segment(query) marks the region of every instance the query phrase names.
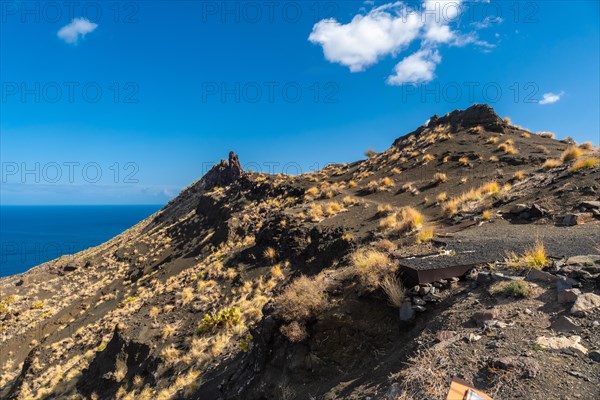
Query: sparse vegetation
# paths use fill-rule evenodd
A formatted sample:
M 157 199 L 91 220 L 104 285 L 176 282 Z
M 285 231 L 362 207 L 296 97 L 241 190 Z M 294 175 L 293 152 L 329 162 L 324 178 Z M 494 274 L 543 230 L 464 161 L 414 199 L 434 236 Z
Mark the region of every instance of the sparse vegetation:
M 600 165 L 600 159 L 596 157 L 590 157 L 588 158 L 580 159 L 574 162 L 568 170 L 568 171 L 572 173 L 575 172 L 585 169 L 590 169 L 595 168 Z
M 594 146 L 592 142 L 588 141 L 587 141 L 578 146 L 580 147 L 579 148 L 586 151 L 590 151 L 594 150 Z
M 501 189 L 498 183 L 494 181 L 491 181 L 477 188 L 471 190 L 459 196 L 449 200 L 443 204 L 443 210 L 446 215 L 449 216 L 455 215 L 460 209 L 467 209 L 466 205 L 471 202 L 477 202 L 489 196 L 496 194 L 502 190 L 506 191 L 508 187 Z
M 433 239 L 435 231 L 433 227 L 425 227 L 418 232 L 417 237 L 417 243 L 422 243 L 431 241 Z
M 364 248 L 365 249 L 360 249 L 352 255 L 352 262 L 357 272 L 362 284 L 366 287 L 373 290 L 381 286 L 384 278 L 395 272 L 396 266 L 385 253 L 374 249 Z
M 375 150 L 371 149 L 367 149 L 364 153 L 367 158 L 371 158 L 375 157 L 378 153 Z
M 44 308 L 44 304 L 43 301 L 37 301 L 33 303 L 32 304 L 30 308 L 33 310 L 41 309 Z
M 530 289 L 528 283 L 522 280 L 514 280 L 507 282 L 501 282 L 493 286 L 489 291 L 493 294 L 501 294 L 508 297 L 520 298 L 524 298 L 529 297 L 530 293 Z
M 545 131 L 547 132 L 541 132 L 540 131 L 539 136 L 544 138 L 555 139 L 556 135 L 554 133 Z
M 513 179 L 517 181 L 521 181 L 525 179 L 527 176 L 526 172 L 522 170 L 518 170 L 520 171 L 516 171 L 513 176 Z
M 485 210 L 482 214 L 482 219 L 483 221 L 487 221 L 491 219 L 492 218 L 492 214 L 490 210 Z
M 579 148 L 574 146 L 570 146 L 562 152 L 561 157 L 560 157 L 563 162 L 567 162 L 575 160 L 579 158 L 583 153 L 582 149 Z
M 280 331 L 284 335 L 292 342 L 298 342 L 304 340 L 307 336 L 305 323 L 319 314 L 327 307 L 327 301 L 326 288 L 323 279 L 319 276 L 314 277 L 300 276 L 289 285 L 277 299 L 276 303 L 278 307 L 277 313 L 279 317 L 288 323 L 281 326 Z
M 231 328 L 241 322 L 241 313 L 239 308 L 235 307 L 225 308 L 220 310 L 216 313 L 209 314 L 205 314 L 204 318 L 202 319 L 196 333 L 201 335 L 210 332 L 215 333 L 220 330 L 226 330 Z
M 526 249 L 526 251 L 520 256 L 513 253 L 509 254 L 507 264 L 509 267 L 518 268 L 527 268 L 542 269 L 549 265 L 549 260 L 548 260 L 543 242 L 537 240 L 534 245 Z
M 549 159 L 545 161 L 543 165 L 543 168 L 547 170 L 555 168 L 563 165 L 563 163 L 561 160 L 557 159 Z
M 448 179 L 447 174 L 438 172 L 433 175 L 433 183 L 438 184 L 445 183 Z
M 380 285 L 386 294 L 391 305 L 399 308 L 404 301 L 405 297 L 403 285 L 399 279 L 392 275 L 388 275 L 383 278 Z
M 274 262 L 277 256 L 276 250 L 272 247 L 266 247 L 263 253 L 263 257 L 270 262 Z

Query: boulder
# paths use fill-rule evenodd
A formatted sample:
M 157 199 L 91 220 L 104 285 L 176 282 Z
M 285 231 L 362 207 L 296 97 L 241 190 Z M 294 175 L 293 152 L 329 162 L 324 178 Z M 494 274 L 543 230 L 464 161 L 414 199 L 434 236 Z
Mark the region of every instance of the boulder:
M 506 356 L 508 357 L 497 358 L 492 361 L 492 366 L 498 369 L 510 371 L 516 371 L 521 377 L 528 378 L 535 378 L 540 371 L 540 366 L 538 361 L 531 357 L 519 356 Z
M 577 299 L 578 297 L 581 293 L 579 289 L 566 289 L 564 290 L 558 291 L 557 295 L 557 299 L 560 304 L 567 304 L 574 303 Z
M 536 269 L 532 269 L 528 274 L 526 278 L 526 280 L 531 281 L 550 282 L 554 282 L 558 280 L 559 279 L 557 276 L 547 272 Z
M 536 339 L 536 344 L 542 347 L 547 349 L 558 350 L 566 352 L 573 352 L 580 353 L 586 355 L 588 351 L 585 347 L 580 344 L 581 338 L 580 336 L 560 337 L 549 337 L 541 336 Z
M 568 332 L 577 331 L 582 328 L 574 322 L 570 317 L 562 316 L 557 319 L 551 324 L 550 328 L 557 331 Z
M 410 301 L 404 301 L 399 309 L 399 315 L 400 321 L 404 322 L 408 322 L 413 320 L 415 316 L 415 310 L 414 310 Z
M 566 226 L 570 226 L 581 225 L 589 222 L 594 219 L 594 215 L 591 213 L 571 213 L 573 214 L 568 214 L 564 216 L 562 221 L 562 225 Z
M 587 311 L 593 310 L 600 307 L 600 296 L 593 293 L 585 293 L 578 296 L 576 300 L 571 309 L 570 313 L 576 315 L 580 315 Z

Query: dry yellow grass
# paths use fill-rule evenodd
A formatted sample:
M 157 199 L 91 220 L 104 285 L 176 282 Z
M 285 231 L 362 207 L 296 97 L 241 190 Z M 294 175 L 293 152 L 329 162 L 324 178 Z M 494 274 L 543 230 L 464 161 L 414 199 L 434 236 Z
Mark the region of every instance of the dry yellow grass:
M 586 158 L 580 159 L 574 162 L 568 170 L 570 172 L 576 172 L 585 169 L 591 169 L 597 167 L 600 163 L 600 159 L 596 157 L 590 157 Z
M 387 203 L 388 204 L 384 204 L 378 205 L 377 210 L 377 214 L 380 215 L 387 215 L 393 212 L 394 210 L 393 206 L 391 204 Z
M 500 144 L 497 148 L 499 149 L 498 150 L 502 151 L 507 154 L 514 155 L 514 154 L 518 154 L 518 150 L 514 147 L 512 141 L 510 140 L 505 141 L 507 142 Z
M 525 179 L 527 175 L 525 171 L 521 170 L 514 172 L 513 179 L 514 179 L 518 181 L 521 181 Z
M 494 144 L 498 142 L 499 138 L 497 137 L 491 137 L 486 140 L 486 143 Z
M 352 255 L 352 263 L 356 270 L 361 282 L 364 286 L 373 290 L 380 286 L 384 278 L 395 272 L 396 266 L 385 253 L 374 249 L 360 249 Z
M 423 222 L 423 215 L 419 211 L 412 207 L 408 206 L 402 208 L 400 212 L 401 218 L 402 230 L 411 229 L 418 229 L 422 226 Z
M 425 154 L 422 158 L 422 162 L 425 163 L 426 163 L 435 159 L 435 157 L 433 155 L 429 154 Z
M 446 192 L 440 192 L 436 197 L 436 201 L 439 203 L 441 203 L 447 200 L 448 198 L 448 197 Z
M 560 157 L 563 162 L 567 162 L 572 161 L 578 159 L 582 154 L 583 156 L 583 150 L 577 147 L 573 146 L 570 146 L 562 152 L 561 157 Z
M 482 220 L 486 221 L 491 219 L 492 218 L 492 214 L 490 210 L 485 210 L 482 214 Z
M 498 183 L 494 181 L 490 181 L 477 188 L 472 189 L 464 193 L 457 197 L 452 198 L 442 205 L 443 211 L 445 215 L 450 216 L 454 215 L 469 202 L 476 202 L 495 194 L 502 190 L 506 191 L 510 189 L 510 187 L 506 186 L 501 189 Z
M 555 139 L 555 134 L 551 132 L 540 132 L 538 135 L 544 138 Z
M 588 151 L 592 151 L 594 148 L 594 146 L 592 142 L 588 141 L 583 143 L 582 144 L 578 146 L 583 150 Z
M 552 169 L 557 167 L 562 166 L 563 162 L 561 160 L 557 159 L 549 159 L 545 161 L 543 165 L 543 168 L 547 170 Z
M 502 120 L 507 124 L 509 125 L 511 124 L 511 120 L 510 117 L 506 117 Z
M 431 241 L 433 239 L 435 231 L 433 227 L 425 227 L 418 232 L 417 237 L 417 243 L 423 243 Z
M 381 179 L 380 184 L 385 187 L 392 187 L 394 186 L 394 182 L 391 178 L 387 177 L 385 177 Z
M 520 256 L 518 256 L 513 253 L 509 254 L 507 264 L 509 267 L 520 268 L 527 268 L 542 269 L 549 265 L 550 261 L 547 257 L 543 242 L 537 240 L 534 245 L 526 249 L 524 253 Z
M 286 287 L 282 293 L 276 300 L 278 307 L 277 313 L 283 319 L 287 321 L 306 321 L 312 318 L 326 308 L 327 304 L 327 299 L 324 282 L 322 278 L 318 276 L 314 277 L 308 277 L 303 275 L 294 280 L 291 284 Z
M 458 161 L 459 165 L 464 166 L 468 166 L 469 164 L 469 159 L 470 158 L 462 156 L 464 157 L 460 157 Z
M 194 298 L 194 292 L 193 288 L 189 287 L 187 287 L 182 290 L 180 297 L 181 295 L 182 304 L 185 305 L 189 304 Z
M 176 331 L 176 327 L 175 326 L 170 324 L 166 324 L 161 330 L 161 336 L 163 340 L 173 336 L 174 335 Z
M 357 186 L 357 185 L 356 181 L 352 180 L 348 182 L 348 186 L 349 188 L 353 188 Z
M 403 285 L 399 279 L 392 275 L 388 275 L 383 278 L 380 285 L 386 294 L 391 305 L 399 308 L 404 301 L 405 297 Z
M 394 251 L 398 248 L 397 247 L 393 242 L 387 239 L 384 239 L 380 241 L 375 243 L 375 247 L 381 250 L 389 253 Z
M 438 172 L 433 175 L 433 182 L 437 184 L 445 183 L 448 179 L 447 174 Z
M 295 343 L 301 342 L 307 338 L 308 336 L 305 325 L 296 321 L 293 321 L 287 324 L 283 324 L 280 328 L 280 332 L 292 342 Z

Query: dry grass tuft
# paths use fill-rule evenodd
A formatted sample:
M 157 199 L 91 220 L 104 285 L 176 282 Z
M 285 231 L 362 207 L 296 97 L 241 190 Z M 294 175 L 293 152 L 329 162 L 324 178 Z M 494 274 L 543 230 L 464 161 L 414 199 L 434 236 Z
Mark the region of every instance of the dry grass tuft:
M 579 144 L 579 148 L 586 151 L 590 151 L 594 150 L 594 146 L 592 142 L 588 141 L 586 142 L 585 142 L 580 145 Z
M 399 308 L 403 303 L 405 298 L 404 289 L 402 284 L 400 280 L 394 276 L 388 275 L 383 278 L 380 285 L 386 294 L 391 305 Z
M 513 179 L 517 181 L 521 181 L 525 179 L 527 176 L 526 172 L 522 170 L 518 170 L 520 171 L 516 171 L 513 176 Z
M 543 242 L 537 240 L 534 245 L 529 247 L 520 257 L 513 253 L 509 254 L 507 264 L 509 267 L 518 268 L 527 268 L 542 269 L 549 265 L 550 262 L 547 256 Z
M 585 169 L 591 169 L 597 167 L 600 163 L 600 159 L 596 157 L 591 157 L 587 158 L 581 159 L 573 163 L 573 165 L 567 170 L 572 173 L 575 172 Z
M 291 284 L 286 287 L 282 293 L 276 300 L 275 304 L 278 305 L 278 314 L 284 321 L 307 321 L 317 315 L 327 307 L 327 299 L 324 282 L 321 277 L 308 277 L 303 275 L 294 280 Z
M 460 157 L 458 161 L 459 165 L 464 166 L 468 166 L 470 161 L 468 157 L 462 156 L 464 157 Z
M 352 263 L 358 273 L 361 283 L 366 287 L 373 290 L 380 286 L 384 278 L 395 272 L 396 266 L 385 253 L 374 249 L 360 249 L 352 255 Z
M 442 205 L 443 211 L 446 216 L 454 216 L 460 209 L 467 210 L 467 204 L 471 202 L 477 202 L 502 191 L 506 191 L 510 189 L 510 186 L 500 187 L 498 183 L 494 181 L 491 181 L 477 188 L 471 190 L 449 200 Z
M 266 247 L 263 253 L 263 257 L 270 262 L 274 262 L 277 256 L 276 250 L 272 247 Z
M 433 238 L 435 233 L 435 229 L 432 227 L 425 227 L 418 232 L 417 237 L 417 243 L 423 243 L 431 241 Z
M 308 336 L 305 325 L 296 321 L 292 321 L 291 323 L 285 324 L 280 327 L 280 332 L 292 342 L 296 343 L 304 341 Z
M 436 201 L 440 204 L 448 199 L 447 193 L 445 192 L 440 192 L 436 197 Z
M 546 170 L 552 169 L 563 165 L 563 163 L 561 160 L 557 159 L 549 159 L 544 162 L 543 167 Z
M 556 135 L 554 133 L 550 132 L 542 132 L 538 133 L 539 136 L 544 138 L 555 139 Z
M 562 152 L 561 157 L 560 157 L 563 162 L 567 162 L 572 161 L 578 159 L 582 154 L 583 156 L 583 150 L 577 147 L 573 146 L 570 146 Z
M 492 214 L 490 210 L 485 210 L 482 214 L 482 220 L 486 221 L 491 219 L 492 218 Z
M 163 340 L 173 336 L 174 335 L 176 331 L 176 327 L 175 326 L 170 324 L 166 324 L 161 330 L 161 336 Z
M 438 184 L 445 183 L 448 179 L 447 174 L 438 172 L 433 175 L 433 183 Z

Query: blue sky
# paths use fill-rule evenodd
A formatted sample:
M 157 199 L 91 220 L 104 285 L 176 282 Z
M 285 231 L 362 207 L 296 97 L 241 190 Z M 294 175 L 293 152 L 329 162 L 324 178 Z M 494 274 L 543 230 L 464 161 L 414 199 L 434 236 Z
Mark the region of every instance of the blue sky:
M 349 1 L 337 2 L 237 2 L 147 1 L 131 2 L 80 2 L 72 8 L 69 2 L 1 2 L 0 79 L 2 185 L 1 204 L 156 204 L 168 201 L 232 149 L 239 153 L 241 163 L 255 170 L 296 173 L 309 171 L 331 162 L 348 162 L 362 158 L 365 149 L 385 150 L 395 138 L 415 129 L 431 116 L 478 103 L 490 103 L 501 116 L 510 116 L 513 122 L 534 131 L 548 131 L 599 145 L 599 1 L 492 2 L 412 1 L 405 3 Z

